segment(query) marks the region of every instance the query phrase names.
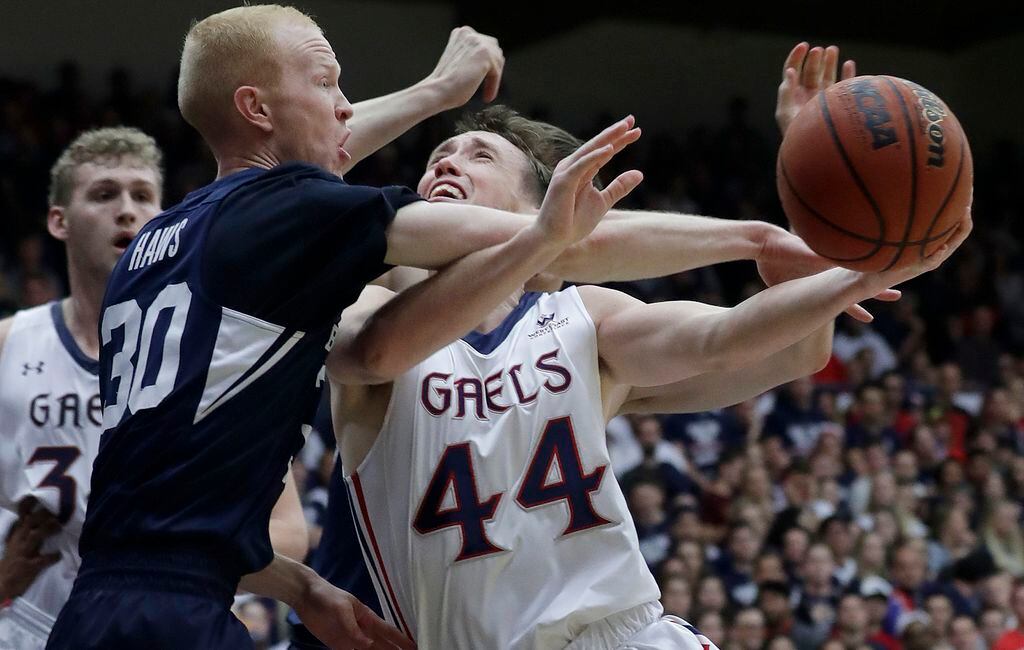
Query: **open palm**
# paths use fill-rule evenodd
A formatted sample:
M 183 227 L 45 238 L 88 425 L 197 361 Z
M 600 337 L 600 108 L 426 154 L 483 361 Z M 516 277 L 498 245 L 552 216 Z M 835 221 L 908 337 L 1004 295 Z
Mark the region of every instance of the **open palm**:
M 837 66 L 839 58 L 839 47 L 832 45 L 825 48 L 819 47 L 811 48 L 807 42 L 801 42 L 795 46 L 786 59 L 783 70 L 783 78 L 779 87 L 775 116 L 781 133 L 785 134 L 789 125 L 807 102 L 814 98 L 818 92 L 827 89 L 837 81 Z M 857 75 L 854 60 L 848 60 L 843 63 L 840 79 L 845 80 Z
M 640 129 L 634 127 L 634 119 L 630 116 L 607 128 L 564 159 L 556 166 L 538 216 L 538 223 L 548 231 L 549 237 L 568 245 L 583 239 L 593 230 L 604 215 L 619 201 L 631 192 L 643 179 L 643 174 L 635 169 L 622 173 L 602 190 L 594 186 L 593 181 L 600 169 L 612 159 L 617 153 L 640 137 Z

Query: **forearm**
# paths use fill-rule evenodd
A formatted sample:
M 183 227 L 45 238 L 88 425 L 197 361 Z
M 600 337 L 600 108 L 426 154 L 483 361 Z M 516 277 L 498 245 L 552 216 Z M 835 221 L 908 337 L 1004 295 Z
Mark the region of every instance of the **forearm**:
M 563 247 L 549 242 L 540 228 L 531 226 L 522 230 L 507 242 L 469 255 L 422 282 L 399 294 L 374 313 L 348 346 L 349 351 L 362 356 L 357 365 L 369 371 L 380 382 L 397 376 L 443 346 L 473 329 L 496 307 L 554 259 Z M 332 377 L 344 384 L 355 377 L 339 377 L 336 368 Z
M 272 546 L 275 552 L 300 562 L 304 561 L 309 549 L 309 534 L 291 469 L 286 476 L 285 487 L 271 513 L 269 530 Z
M 353 107 L 353 114 L 347 123 L 351 130 L 351 135 L 344 146 L 352 158 L 342 171 L 347 171 L 360 161 L 399 137 L 418 123 L 444 110 L 443 93 L 436 81 L 425 79 L 417 84 L 390 94 L 356 103 Z
M 261 571 L 243 576 L 239 584 L 239 588 L 249 592 L 275 599 L 294 607 L 304 599 L 315 582 L 322 579 L 312 569 L 276 552 L 274 559 Z
M 564 253 L 552 266 L 551 270 L 555 275 L 579 282 L 620 281 L 662 276 L 723 262 L 757 258 L 770 230 L 776 227 L 762 221 L 737 221 L 673 213 L 612 210 L 590 236 Z
M 723 408 L 748 400 L 778 386 L 819 371 L 826 365 L 830 355 L 834 328 L 831 322 L 801 341 L 769 356 L 762 361 L 737 370 L 705 373 L 671 384 L 631 389 L 626 402 L 618 409 L 618 414 L 639 413 L 688 413 Z
M 655 386 L 668 384 L 706 373 L 738 371 L 762 362 L 770 356 L 792 346 L 828 324 L 849 305 L 874 294 L 861 274 L 843 269 L 834 269 L 816 275 L 787 282 L 768 288 L 730 309 L 714 308 L 699 303 L 671 302 L 635 306 L 601 319 L 598 329 L 599 345 L 610 376 L 617 383 L 633 386 Z
M 547 270 L 555 276 L 576 282 L 598 282 L 658 277 L 721 262 L 757 258 L 769 233 L 778 227 L 759 221 L 736 221 L 670 213 L 619 211 L 612 210 L 588 237 L 568 248 L 554 260 Z M 453 204 L 433 204 L 420 202 L 401 208 L 388 232 L 387 263 L 422 268 L 437 268 L 472 252 L 507 241 L 522 229 L 535 221 L 535 215 L 509 213 L 477 206 Z
M 709 329 L 709 348 L 719 357 L 721 369 L 739 369 L 749 364 L 760 362 L 773 354 L 794 345 L 830 323 L 850 305 L 874 295 L 883 289 L 872 290 L 866 283 L 862 274 L 844 269 L 833 269 L 808 277 L 795 279 L 769 288 L 744 301 L 724 314 L 715 315 L 716 321 Z

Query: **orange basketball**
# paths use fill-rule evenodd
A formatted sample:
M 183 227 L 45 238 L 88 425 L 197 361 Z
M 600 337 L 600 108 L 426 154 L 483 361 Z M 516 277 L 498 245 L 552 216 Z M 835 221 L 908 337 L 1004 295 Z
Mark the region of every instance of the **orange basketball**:
M 890 76 L 859 76 L 832 85 L 804 107 L 787 130 L 777 160 L 777 184 L 781 202 L 794 230 L 814 251 L 844 267 L 864 271 L 877 271 L 908 265 L 938 249 L 953 232 L 972 199 L 973 167 L 969 144 L 956 117 L 940 98 L 914 82 Z

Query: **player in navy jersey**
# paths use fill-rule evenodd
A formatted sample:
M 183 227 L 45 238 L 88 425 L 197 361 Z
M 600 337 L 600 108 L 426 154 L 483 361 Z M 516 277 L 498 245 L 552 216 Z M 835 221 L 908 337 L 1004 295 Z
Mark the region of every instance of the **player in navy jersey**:
M 59 610 L 67 598 L 79 563 L 78 540 L 84 518 L 89 479 L 101 432 L 98 366 L 98 320 L 103 289 L 114 265 L 140 227 L 158 213 L 162 191 L 161 152 L 151 137 L 135 129 L 119 127 L 88 131 L 78 136 L 64 151 L 51 170 L 47 228 L 67 248 L 70 295 L 64 300 L 21 311 L 0 323 L 0 439 L 0 506 L 22 513 L 0 565 L 37 572 L 57 559 L 59 563 L 39 575 L 5 576 L 9 571 L 0 572 L 0 596 L 15 598 L 9 607 L 0 609 L 0 649 L 30 650 L 43 647 Z M 304 522 L 293 481 L 273 509 L 270 527 L 274 548 L 291 557 L 303 558 L 308 544 Z
M 164 647 L 248 647 L 248 635 L 227 609 L 236 586 L 292 603 L 321 640 L 338 647 L 411 646 L 410 641 L 304 567 L 272 553 L 267 532 L 268 518 L 314 406 L 324 359 L 339 312 L 392 263 L 435 266 L 467 257 L 433 279 L 440 284 L 464 264 L 485 265 L 494 286 L 441 305 L 404 298 L 424 324 L 422 337 L 454 337 L 467 327 L 459 306 L 495 302 L 513 286 L 553 262 L 564 248 L 587 234 L 609 207 L 641 181 L 639 172 L 627 172 L 599 193 L 589 179 L 621 148 L 640 136 L 627 118 L 596 137 L 553 183 L 539 214 L 496 233 L 487 224 L 498 223 L 502 213 L 475 207 L 422 203 L 409 189 L 349 187 L 338 176 L 353 159 L 345 148 L 352 109 L 338 87 L 339 64 L 315 22 L 294 9 L 261 5 L 228 10 L 196 23 L 185 40 L 178 98 L 184 116 L 200 131 L 218 159 L 218 179 L 148 223 L 114 268 L 104 300 L 100 328 L 100 371 L 104 432 L 93 473 L 89 509 L 81 540 L 82 568 L 48 643 L 51 648 Z M 416 360 L 424 345 L 419 334 L 398 339 L 388 334 L 364 347 L 365 372 L 382 373 Z

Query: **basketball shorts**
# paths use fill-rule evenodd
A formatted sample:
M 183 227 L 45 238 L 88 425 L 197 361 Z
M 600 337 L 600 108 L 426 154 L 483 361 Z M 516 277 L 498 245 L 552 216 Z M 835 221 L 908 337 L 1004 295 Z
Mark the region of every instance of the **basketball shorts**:
M 592 650 L 608 648 L 619 650 L 718 650 L 717 646 L 701 634 L 692 626 L 675 616 L 664 616 L 661 604 L 655 601 L 626 610 L 591 624 L 567 646 L 566 650 Z
M 135 554 L 110 553 L 108 557 L 85 557 L 69 599 L 57 618 L 46 650 L 170 650 L 195 649 L 214 650 L 246 650 L 254 647 L 246 628 L 229 610 L 238 579 L 223 574 L 223 569 L 208 556 L 176 551 L 171 554 L 155 555 L 146 551 Z
M 16 598 L 8 607 L 0 610 L 0 650 L 40 650 L 44 649 L 54 621 L 52 617 L 20 598 Z

